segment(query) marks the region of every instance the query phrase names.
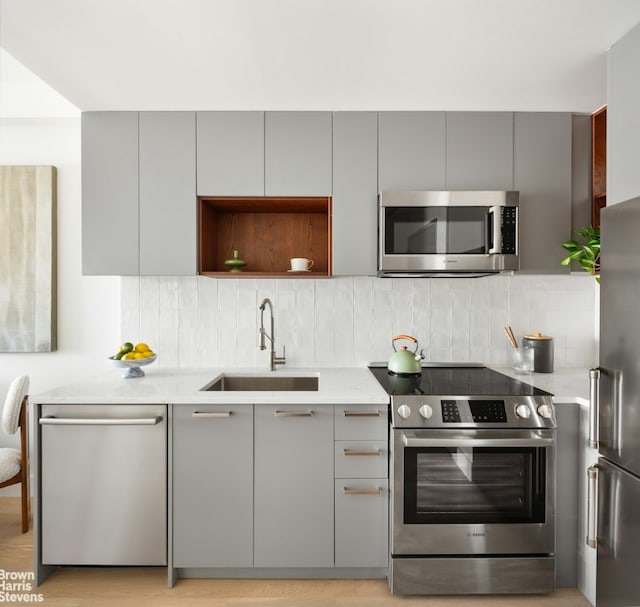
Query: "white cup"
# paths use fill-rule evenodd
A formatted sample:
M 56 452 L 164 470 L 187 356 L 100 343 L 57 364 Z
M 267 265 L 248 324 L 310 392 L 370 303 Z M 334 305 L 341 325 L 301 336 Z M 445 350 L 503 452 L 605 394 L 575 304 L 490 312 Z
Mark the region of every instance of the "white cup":
M 291 271 L 309 271 L 314 264 L 314 261 L 309 259 L 303 258 L 290 258 L 291 266 Z

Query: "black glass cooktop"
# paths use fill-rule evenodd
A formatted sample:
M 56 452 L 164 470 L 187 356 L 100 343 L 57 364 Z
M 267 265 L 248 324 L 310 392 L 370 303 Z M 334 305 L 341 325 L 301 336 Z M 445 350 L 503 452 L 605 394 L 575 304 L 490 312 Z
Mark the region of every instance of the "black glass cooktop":
M 491 369 L 481 366 L 441 366 L 423 366 L 421 375 L 414 377 L 404 377 L 390 374 L 386 366 L 372 366 L 368 367 L 384 389 L 391 395 L 439 395 L 472 396 L 547 396 L 552 394 L 534 386 L 514 379 Z

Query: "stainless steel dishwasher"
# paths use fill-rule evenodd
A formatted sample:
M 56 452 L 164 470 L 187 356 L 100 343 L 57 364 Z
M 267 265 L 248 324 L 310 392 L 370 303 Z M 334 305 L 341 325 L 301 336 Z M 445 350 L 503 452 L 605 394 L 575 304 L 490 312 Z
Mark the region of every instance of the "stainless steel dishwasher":
M 53 565 L 167 565 L 167 413 L 165 405 L 65 405 L 41 405 L 39 420 L 40 442 L 42 563 Z

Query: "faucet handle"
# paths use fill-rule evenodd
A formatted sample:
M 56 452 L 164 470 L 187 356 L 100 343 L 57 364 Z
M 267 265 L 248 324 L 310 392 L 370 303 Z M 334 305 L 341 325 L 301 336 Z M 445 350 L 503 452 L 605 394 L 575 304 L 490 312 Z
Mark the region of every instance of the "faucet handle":
M 282 365 L 286 364 L 285 347 L 286 346 L 283 346 L 282 351 L 282 357 L 274 356 L 274 364 L 278 364 Z

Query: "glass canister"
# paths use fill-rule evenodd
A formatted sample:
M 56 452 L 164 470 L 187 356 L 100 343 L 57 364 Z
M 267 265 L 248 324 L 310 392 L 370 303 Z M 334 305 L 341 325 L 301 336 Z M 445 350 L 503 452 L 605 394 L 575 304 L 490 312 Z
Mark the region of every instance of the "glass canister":
M 523 346 L 527 346 L 533 349 L 533 372 L 552 373 L 554 369 L 554 351 L 553 338 L 538 332 L 523 336 Z

